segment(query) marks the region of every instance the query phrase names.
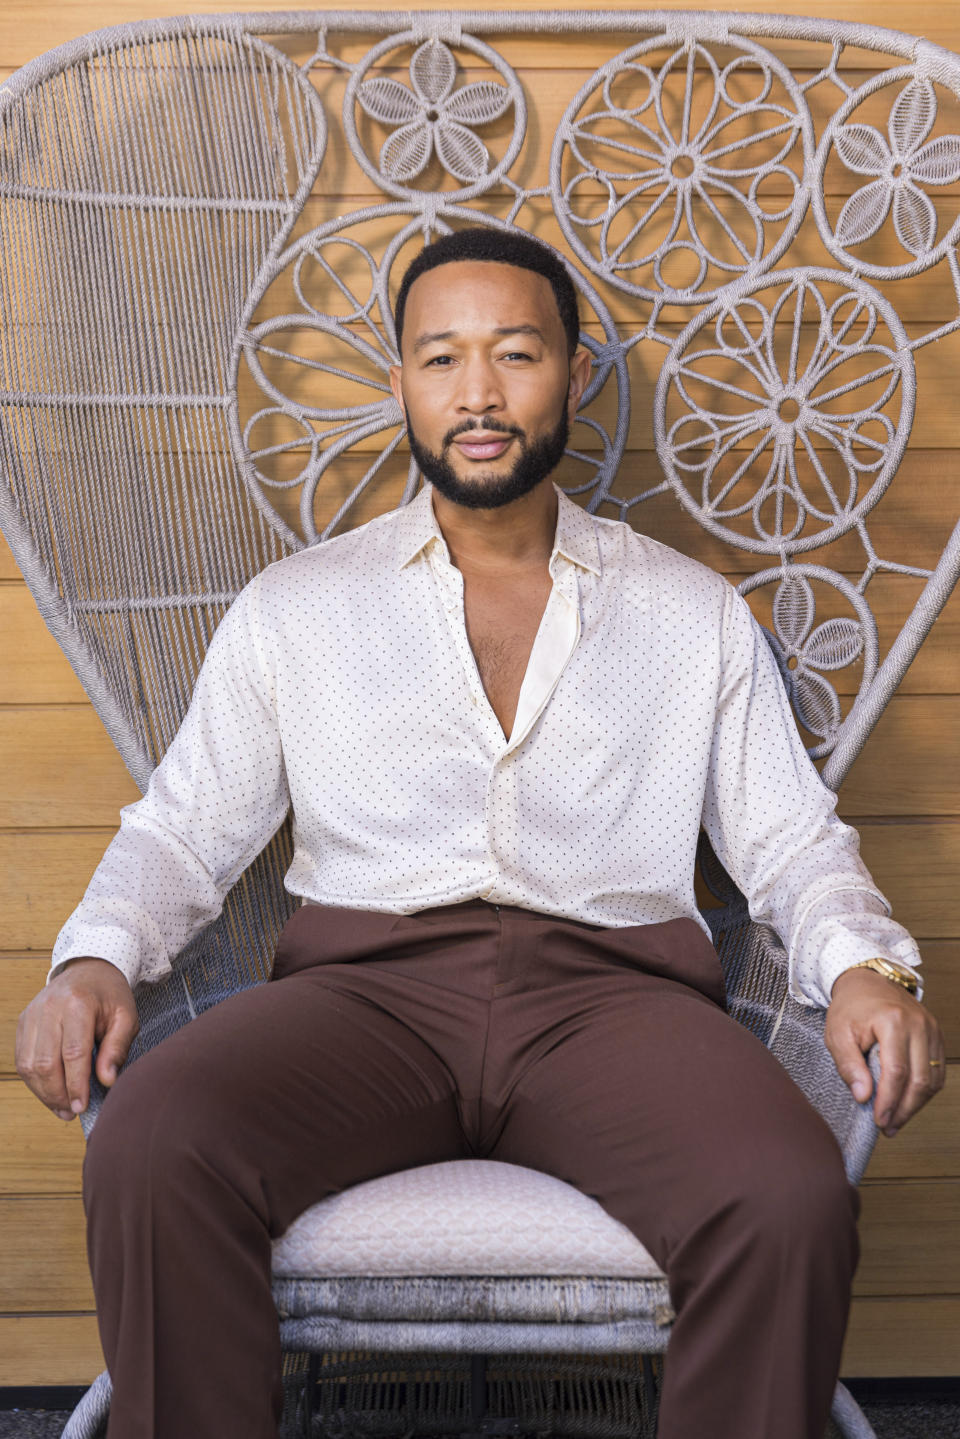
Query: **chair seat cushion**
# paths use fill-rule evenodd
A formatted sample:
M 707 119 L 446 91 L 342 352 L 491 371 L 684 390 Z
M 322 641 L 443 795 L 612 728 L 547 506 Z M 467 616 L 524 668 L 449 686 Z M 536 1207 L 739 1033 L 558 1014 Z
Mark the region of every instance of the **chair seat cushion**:
M 277 1277 L 502 1275 L 517 1276 L 582 1275 L 663 1280 L 663 1273 L 630 1229 L 608 1214 L 597 1201 L 555 1177 L 520 1166 L 488 1160 L 458 1160 L 414 1168 L 365 1182 L 324 1200 L 304 1212 L 273 1245 L 273 1269 Z

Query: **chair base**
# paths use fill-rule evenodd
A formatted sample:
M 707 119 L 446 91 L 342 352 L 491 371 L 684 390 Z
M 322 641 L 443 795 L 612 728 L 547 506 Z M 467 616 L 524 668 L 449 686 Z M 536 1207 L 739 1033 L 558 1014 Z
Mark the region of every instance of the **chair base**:
M 417 1436 L 454 1436 L 458 1439 L 494 1439 L 498 1436 L 588 1436 L 594 1439 L 653 1439 L 656 1425 L 658 1360 L 643 1356 L 574 1356 L 561 1363 L 559 1356 L 515 1356 L 306 1354 L 286 1354 L 284 1364 L 285 1407 L 279 1439 L 376 1439 L 400 1432 Z M 104 1439 L 111 1395 L 109 1376 L 103 1372 L 86 1393 L 63 1430 L 63 1439 Z M 876 1439 L 875 1431 L 846 1387 L 838 1383 L 830 1417 L 843 1439 Z

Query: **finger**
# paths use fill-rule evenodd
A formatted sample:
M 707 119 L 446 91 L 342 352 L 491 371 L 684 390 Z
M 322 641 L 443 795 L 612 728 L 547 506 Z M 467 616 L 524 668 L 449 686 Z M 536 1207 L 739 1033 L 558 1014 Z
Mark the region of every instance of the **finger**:
M 48 1015 L 42 1007 L 31 1006 L 21 1015 L 18 1027 L 16 1054 L 17 1069 L 24 1081 L 41 1102 L 58 1114 L 70 1114 L 69 1101 L 65 1084 L 61 1051 L 62 1045 L 60 1019 Z
M 873 1115 L 877 1124 L 890 1138 L 897 1131 L 893 1121 L 911 1077 L 911 1061 L 909 1036 L 902 1024 L 887 1022 L 880 1037 L 880 1061 L 881 1073 L 878 1085 Z
M 106 1030 L 101 1038 L 96 1063 L 96 1073 L 101 1083 L 108 1088 L 114 1083 L 118 1072 L 127 1058 L 130 1046 L 139 1029 L 139 1024 L 135 1010 L 118 1007 L 111 1016 Z
M 932 1098 L 942 1086 L 942 1058 L 935 1036 L 932 1042 L 924 1027 L 910 1036 L 910 1075 L 891 1122 L 894 1129 L 898 1129 Z
M 852 1029 L 844 1027 L 831 1037 L 831 1050 L 838 1071 L 851 1090 L 855 1099 L 861 1103 L 866 1102 L 873 1091 L 873 1079 L 858 1041 Z
M 83 1112 L 89 1104 L 89 1082 L 94 1042 L 94 1012 L 88 1003 L 75 998 L 65 1008 L 63 1019 L 62 1052 L 67 1100 L 67 1108 L 75 1114 Z

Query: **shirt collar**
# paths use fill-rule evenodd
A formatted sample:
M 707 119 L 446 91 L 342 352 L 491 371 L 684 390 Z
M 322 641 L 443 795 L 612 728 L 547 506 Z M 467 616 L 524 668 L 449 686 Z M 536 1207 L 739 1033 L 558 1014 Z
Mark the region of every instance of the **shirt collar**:
M 592 517 L 555 486 L 558 500 L 557 526 L 552 559 L 559 554 L 578 566 L 599 576 L 601 572 L 599 545 Z M 397 567 L 403 568 L 414 560 L 435 540 L 447 556 L 447 549 L 433 510 L 430 485 L 425 484 L 413 500 L 396 513 L 397 534 L 396 545 Z

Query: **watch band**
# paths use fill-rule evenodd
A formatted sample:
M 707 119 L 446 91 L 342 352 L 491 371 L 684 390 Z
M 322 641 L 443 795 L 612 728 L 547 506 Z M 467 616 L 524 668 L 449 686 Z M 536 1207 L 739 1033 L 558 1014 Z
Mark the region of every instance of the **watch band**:
M 918 992 L 919 984 L 916 974 L 909 968 L 880 957 L 874 957 L 855 964 L 850 968 L 867 968 L 905 989 L 910 994 L 915 996 Z

